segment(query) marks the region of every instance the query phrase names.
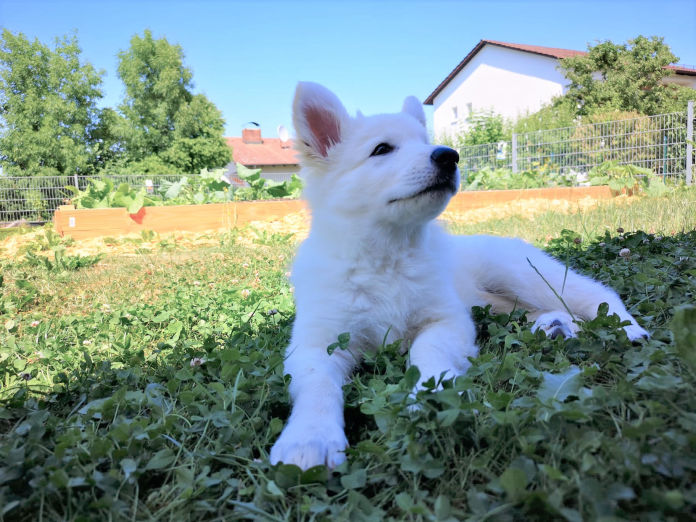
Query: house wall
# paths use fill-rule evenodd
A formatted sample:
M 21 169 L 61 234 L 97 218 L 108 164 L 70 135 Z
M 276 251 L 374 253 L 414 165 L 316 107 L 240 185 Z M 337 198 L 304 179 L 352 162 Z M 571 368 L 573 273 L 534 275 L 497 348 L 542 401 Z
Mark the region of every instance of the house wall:
M 434 99 L 433 127 L 435 136 L 453 135 L 465 129 L 470 110 L 479 111 L 490 109 L 508 119 L 514 119 L 528 111 L 532 112 L 537 110 L 555 96 L 563 94 L 565 86 L 568 82 L 558 69 L 558 59 L 491 45 L 485 45 L 464 68 Z
M 664 78 L 663 81 L 664 84 L 675 84 L 696 89 L 696 76 L 693 76 L 682 74 L 679 75 L 673 74 Z
M 281 182 L 285 180 L 289 180 L 293 174 L 299 174 L 299 165 L 275 166 L 261 166 L 262 170 L 261 176 L 267 179 Z

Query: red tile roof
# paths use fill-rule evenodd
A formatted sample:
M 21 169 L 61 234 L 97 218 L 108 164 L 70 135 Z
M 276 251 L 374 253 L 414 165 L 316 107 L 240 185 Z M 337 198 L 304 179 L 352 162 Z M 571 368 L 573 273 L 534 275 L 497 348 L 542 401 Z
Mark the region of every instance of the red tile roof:
M 282 143 L 279 138 L 262 138 L 261 143 L 245 143 L 242 137 L 225 137 L 227 145 L 232 148 L 233 157 L 233 161 L 237 162 L 250 167 L 258 166 L 285 165 L 298 165 L 298 160 L 294 149 L 292 140 Z
M 474 57 L 485 45 L 493 45 L 560 59 L 588 54 L 587 52 L 574 50 L 504 42 L 489 40 L 481 40 L 424 101 L 424 105 L 432 105 L 435 98 L 445 87 Z M 692 69 L 687 67 L 676 65 L 666 66 L 677 74 L 696 75 L 696 69 Z
M 558 48 L 547 47 L 531 45 L 519 44 L 488 40 L 482 40 L 482 42 L 495 45 L 542 55 L 560 59 L 581 55 L 586 55 L 588 52 L 581 51 Z
M 665 68 L 672 70 L 677 74 L 680 74 L 692 76 L 696 76 L 696 69 L 689 67 L 681 65 L 669 65 Z

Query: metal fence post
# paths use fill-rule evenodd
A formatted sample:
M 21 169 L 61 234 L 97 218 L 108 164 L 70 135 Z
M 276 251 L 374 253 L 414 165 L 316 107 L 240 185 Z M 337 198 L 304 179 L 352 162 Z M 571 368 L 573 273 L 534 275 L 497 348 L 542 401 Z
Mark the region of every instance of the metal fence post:
M 686 185 L 692 185 L 692 177 L 694 161 L 693 154 L 693 140 L 694 104 L 693 100 L 689 100 L 687 107 L 687 125 L 686 148 Z
M 74 173 L 74 182 L 75 188 L 79 191 L 80 189 L 79 184 L 78 177 L 77 173 Z
M 517 160 L 517 133 L 512 133 L 511 147 L 512 149 L 512 159 L 511 157 L 512 165 L 512 169 L 513 173 L 517 173 L 518 171 Z

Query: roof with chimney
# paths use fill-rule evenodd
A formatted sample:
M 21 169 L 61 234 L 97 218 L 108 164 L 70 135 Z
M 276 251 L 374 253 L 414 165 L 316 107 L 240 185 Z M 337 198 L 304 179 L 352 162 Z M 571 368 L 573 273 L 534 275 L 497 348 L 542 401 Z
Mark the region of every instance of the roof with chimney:
M 291 139 L 284 141 L 278 138 L 262 138 L 260 129 L 243 129 L 242 133 L 242 137 L 226 137 L 227 146 L 232 147 L 233 161 L 249 167 L 255 167 L 289 165 L 298 165 L 298 160 Z
M 435 98 L 446 86 L 474 57 L 485 45 L 492 45 L 530 53 L 557 59 L 562 59 L 570 57 L 586 55 L 588 52 L 566 49 L 504 42 L 484 39 L 479 42 L 424 101 L 424 105 L 432 105 Z M 665 68 L 672 70 L 677 74 L 691 75 L 696 76 L 696 69 L 691 68 L 679 65 L 670 65 Z

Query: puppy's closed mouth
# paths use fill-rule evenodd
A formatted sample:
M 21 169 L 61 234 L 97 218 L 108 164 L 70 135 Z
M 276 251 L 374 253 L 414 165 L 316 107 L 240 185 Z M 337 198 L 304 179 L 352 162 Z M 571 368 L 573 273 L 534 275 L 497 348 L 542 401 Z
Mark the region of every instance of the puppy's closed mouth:
M 388 203 L 391 204 L 396 202 L 410 200 L 426 194 L 437 192 L 441 192 L 445 191 L 450 192 L 453 194 L 456 193 L 456 188 L 453 180 L 450 179 L 446 180 L 439 180 L 420 191 L 412 195 L 400 198 L 396 198 L 389 201 Z

